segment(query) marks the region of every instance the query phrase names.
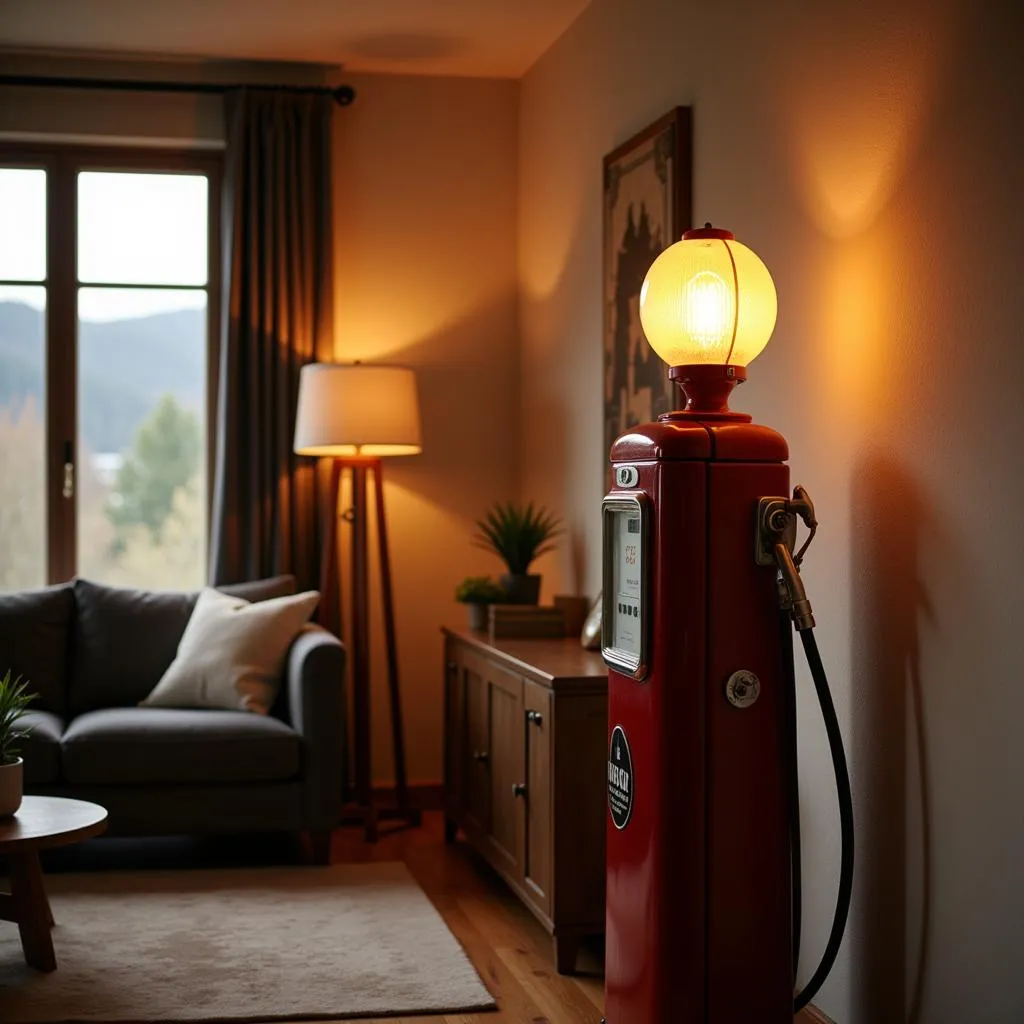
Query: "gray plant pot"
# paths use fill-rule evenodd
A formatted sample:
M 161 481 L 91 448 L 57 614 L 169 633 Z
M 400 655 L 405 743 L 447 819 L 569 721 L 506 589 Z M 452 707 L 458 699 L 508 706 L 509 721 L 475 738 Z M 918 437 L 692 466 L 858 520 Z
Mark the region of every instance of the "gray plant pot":
M 506 602 L 510 604 L 529 605 L 538 605 L 541 582 L 541 574 L 504 574 L 499 581 L 506 592 Z
M 18 811 L 21 805 L 23 793 L 23 760 L 19 758 L 12 764 L 6 764 L 0 765 L 0 819 L 12 816 Z
M 488 628 L 488 611 L 489 605 L 480 603 L 467 603 L 469 628 L 472 630 L 482 631 Z

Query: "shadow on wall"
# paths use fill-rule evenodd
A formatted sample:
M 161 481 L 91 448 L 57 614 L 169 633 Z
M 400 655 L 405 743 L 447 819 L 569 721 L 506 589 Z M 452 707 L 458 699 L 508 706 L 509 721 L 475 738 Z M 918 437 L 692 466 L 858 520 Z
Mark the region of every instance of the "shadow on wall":
M 928 958 L 931 896 L 931 833 L 927 739 L 924 727 L 924 683 L 921 677 L 918 617 L 932 618 L 932 610 L 922 579 L 919 560 L 923 537 L 936 529 L 926 498 L 907 470 L 887 454 L 871 451 L 857 460 L 852 491 L 852 519 L 855 526 L 853 661 L 853 749 L 863 752 L 853 790 L 859 810 L 857 825 L 857 934 L 861 947 L 855 955 L 862 976 L 855 987 L 858 1003 L 854 1018 L 879 1024 L 924 1024 L 921 1007 Z

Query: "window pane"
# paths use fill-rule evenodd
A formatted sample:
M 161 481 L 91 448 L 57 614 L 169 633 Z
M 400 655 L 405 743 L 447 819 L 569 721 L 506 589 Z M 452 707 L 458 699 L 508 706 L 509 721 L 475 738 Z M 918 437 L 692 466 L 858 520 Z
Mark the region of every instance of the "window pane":
M 47 576 L 46 558 L 45 423 L 45 311 L 46 293 L 43 287 L 0 287 L 0 480 L 4 486 L 0 501 L 0 591 L 43 586 Z
M 109 583 L 171 589 L 192 589 L 204 583 L 206 556 L 206 296 L 204 291 L 81 288 L 79 293 L 78 406 L 79 427 L 78 522 L 78 570 L 81 575 Z
M 44 170 L 30 169 L 0 168 L 0 280 L 43 281 L 46 276 L 46 174 Z
M 81 172 L 78 181 L 78 272 L 80 281 L 99 283 L 203 285 L 207 282 L 207 219 L 208 179 L 202 175 Z

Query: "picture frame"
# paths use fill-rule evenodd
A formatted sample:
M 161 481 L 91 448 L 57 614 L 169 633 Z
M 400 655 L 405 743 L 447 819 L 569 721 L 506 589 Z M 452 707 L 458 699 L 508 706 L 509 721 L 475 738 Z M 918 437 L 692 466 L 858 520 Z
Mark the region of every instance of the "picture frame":
M 692 116 L 690 107 L 676 107 L 605 156 L 603 163 L 603 285 L 604 447 L 606 490 L 611 487 L 611 469 L 607 454 L 616 438 L 638 424 L 653 421 L 678 405 L 675 385 L 668 379 L 666 367 L 648 344 L 639 321 L 639 298 L 644 277 L 654 259 L 692 225 Z

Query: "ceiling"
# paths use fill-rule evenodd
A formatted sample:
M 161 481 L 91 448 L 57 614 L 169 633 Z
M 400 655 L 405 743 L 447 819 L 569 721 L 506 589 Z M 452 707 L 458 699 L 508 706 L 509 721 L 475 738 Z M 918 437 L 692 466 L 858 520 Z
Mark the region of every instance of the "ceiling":
M 515 78 L 521 76 L 587 6 L 589 0 L 0 0 L 0 46 L 6 48 L 229 59 L 297 61 L 344 65 L 348 70 Z

